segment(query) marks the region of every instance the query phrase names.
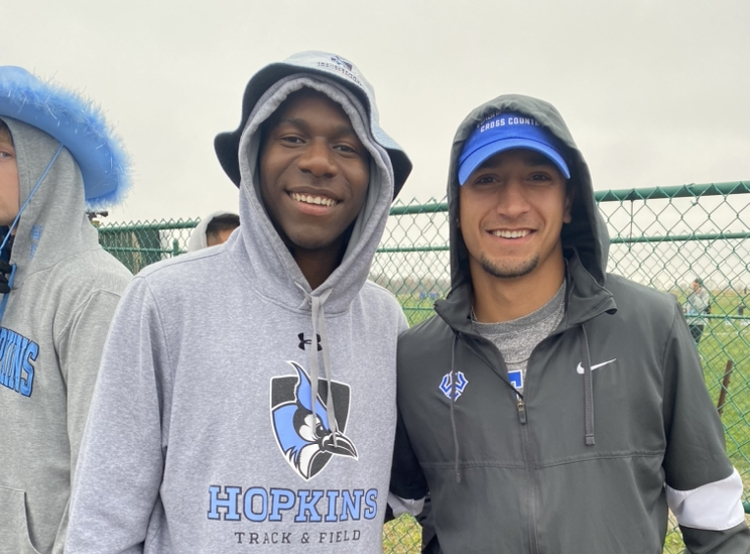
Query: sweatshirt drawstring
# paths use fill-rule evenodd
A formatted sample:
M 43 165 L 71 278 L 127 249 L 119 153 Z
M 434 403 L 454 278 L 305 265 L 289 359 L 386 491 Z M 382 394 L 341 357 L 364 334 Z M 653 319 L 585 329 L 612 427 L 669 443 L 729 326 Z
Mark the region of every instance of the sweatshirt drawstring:
M 299 288 L 304 292 L 310 304 L 313 336 L 309 353 L 311 389 L 311 409 L 314 417 L 316 413 L 318 390 L 318 383 L 320 375 L 319 368 L 318 343 L 323 354 L 323 371 L 327 384 L 326 414 L 329 428 L 333 436 L 333 444 L 337 445 L 338 424 L 335 414 L 335 408 L 333 403 L 332 374 L 324 306 L 333 289 L 328 290 L 317 296 L 309 295 L 300 284 L 296 283 Z M 320 343 L 316 342 L 320 336 Z
M 580 325 L 582 339 L 580 343 L 581 349 L 582 364 L 584 369 L 583 379 L 584 383 L 584 403 L 585 435 L 585 442 L 586 446 L 591 446 L 595 444 L 594 427 L 594 408 L 593 387 L 592 372 L 589 348 L 586 331 L 583 325 Z
M 450 374 L 451 378 L 450 413 L 455 455 L 454 464 L 454 468 L 456 483 L 461 483 L 461 478 L 459 468 L 459 444 L 457 436 L 457 431 L 454 406 L 456 401 L 456 390 L 457 374 L 455 370 L 455 357 L 456 345 L 458 341 L 458 336 L 454 333 L 451 352 L 451 370 Z
M 65 145 L 61 143 L 46 168 L 29 194 L 9 228 L 0 247 L 0 251 L 4 248 L 17 224 L 23 212 L 52 167 Z M 2 301 L 0 301 L 0 322 L 2 321 L 10 293 L 10 292 L 3 295 Z M 8 280 L 8 286 L 12 291 L 17 268 L 16 264 L 11 264 L 11 271 Z

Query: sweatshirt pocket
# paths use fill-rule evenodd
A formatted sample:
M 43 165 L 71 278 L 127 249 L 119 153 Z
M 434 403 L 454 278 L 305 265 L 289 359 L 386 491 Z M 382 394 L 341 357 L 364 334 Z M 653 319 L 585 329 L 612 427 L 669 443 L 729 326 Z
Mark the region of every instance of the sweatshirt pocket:
M 26 513 L 25 491 L 0 486 L 0 505 L 2 509 L 2 515 L 0 519 L 0 554 L 40 554 L 31 543 Z

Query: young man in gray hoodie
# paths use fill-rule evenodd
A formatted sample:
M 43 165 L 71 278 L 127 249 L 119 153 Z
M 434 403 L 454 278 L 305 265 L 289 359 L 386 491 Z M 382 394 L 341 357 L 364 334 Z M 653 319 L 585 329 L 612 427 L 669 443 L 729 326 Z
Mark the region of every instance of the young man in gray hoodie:
M 70 491 L 83 430 L 110 320 L 131 276 L 127 269 L 99 245 L 98 234 L 87 218 L 86 210 L 111 205 L 123 197 L 129 183 L 125 151 L 97 109 L 81 97 L 54 84 L 41 81 L 23 69 L 6 65 L 0 68 L 0 288 L 0 494 L 0 554 L 62 553 L 65 539 Z
M 697 353 L 680 308 L 672 297 L 606 272 L 609 238 L 595 201 L 588 167 L 558 111 L 545 101 L 519 95 L 503 95 L 469 113 L 454 137 L 448 185 L 452 288 L 447 298 L 435 304 L 437 315 L 401 335 L 398 352 L 398 423 L 391 492 L 405 500 L 418 501 L 430 492 L 435 539 L 429 551 L 447 554 L 500 553 L 612 554 L 661 553 L 671 507 L 690 553 L 748 553 L 750 540 L 742 505 L 742 479 L 725 455 L 722 426 L 706 390 Z
M 124 297 L 113 324 L 85 436 L 73 500 L 67 548 L 73 553 L 286 553 L 380 553 L 395 421 L 395 365 L 397 334 L 407 326 L 395 296 L 366 279 L 392 203 L 412 167 L 402 149 L 380 129 L 371 88 L 359 70 L 345 58 L 320 52 L 305 52 L 261 69 L 247 84 L 239 129 L 217 136 L 215 144 L 221 165 L 240 190 L 240 228 L 224 244 L 151 266 L 138 275 Z

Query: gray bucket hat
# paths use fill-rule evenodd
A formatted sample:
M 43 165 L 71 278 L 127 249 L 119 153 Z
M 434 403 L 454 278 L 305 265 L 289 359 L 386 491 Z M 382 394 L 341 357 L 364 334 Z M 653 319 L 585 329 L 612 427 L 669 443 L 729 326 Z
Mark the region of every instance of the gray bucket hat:
M 244 92 L 241 122 L 235 131 L 217 134 L 214 141 L 215 150 L 220 163 L 226 174 L 239 187 L 241 178 L 240 173 L 238 155 L 241 136 L 248 119 L 255 105 L 268 88 L 286 76 L 298 73 L 311 73 L 325 76 L 334 80 L 353 92 L 365 107 L 369 115 L 371 132 L 375 141 L 387 151 L 394 169 L 394 199 L 397 195 L 412 169 L 412 164 L 403 149 L 381 129 L 373 88 L 355 65 L 338 55 L 317 51 L 306 51 L 293 55 L 282 62 L 269 64 L 257 72 L 249 81 Z

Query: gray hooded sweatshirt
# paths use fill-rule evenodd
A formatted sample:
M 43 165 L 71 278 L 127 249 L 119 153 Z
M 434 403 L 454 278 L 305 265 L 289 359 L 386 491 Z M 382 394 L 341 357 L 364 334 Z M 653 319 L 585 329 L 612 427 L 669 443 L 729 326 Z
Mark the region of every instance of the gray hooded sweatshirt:
M 420 499 L 430 492 L 434 527 L 441 552 L 446 554 L 493 553 L 524 554 L 661 554 L 663 547 L 669 506 L 675 515 L 690 553 L 745 554 L 750 548 L 750 532 L 744 522 L 741 479 L 724 452 L 722 425 L 706 390 L 697 353 L 679 307 L 672 297 L 605 272 L 609 241 L 605 225 L 596 205 L 588 167 L 557 110 L 544 101 L 519 95 L 503 95 L 477 108 L 463 121 L 454 138 L 448 184 L 450 223 L 452 289 L 448 297 L 435 303 L 437 315 L 404 333 L 398 344 L 398 399 L 399 415 L 391 492 L 404 499 Z M 534 348 L 528 361 L 523 393 L 517 396 L 501 353 L 493 343 L 479 335 L 471 324 L 471 282 L 466 247 L 456 221 L 459 211 L 457 161 L 467 137 L 487 116 L 500 111 L 529 115 L 563 141 L 574 193 L 571 223 L 564 225 L 561 236 L 567 263 L 565 313 L 558 327 Z
M 213 220 L 216 217 L 232 213 L 233 212 L 221 211 L 217 211 L 211 213 L 199 221 L 195 228 L 193 230 L 187 242 L 187 252 L 194 252 L 208 247 L 206 230 L 208 226 Z
M 395 425 L 395 362 L 397 335 L 407 324 L 395 296 L 366 279 L 386 222 L 394 192 L 394 173 L 389 155 L 372 137 L 367 108 L 337 79 L 307 72 L 273 81 L 249 110 L 239 146 L 241 228 L 224 244 L 147 268 L 134 279 L 115 317 L 89 419 L 73 501 L 67 548 L 72 553 L 291 553 L 379 553 Z M 341 103 L 372 157 L 368 197 L 357 220 L 343 261 L 322 285 L 312 290 L 270 221 L 257 190 L 258 127 L 290 92 L 303 86 L 317 88 Z
M 91 395 L 93 391 L 107 330 L 120 296 L 132 276 L 126 268 L 99 246 L 97 232 L 85 215 L 84 188 L 80 169 L 67 149 L 63 149 L 22 214 L 17 228 L 10 261 L 18 267 L 0 327 L 0 466 L 4 469 L 0 474 L 0 554 L 62 553 L 65 537 L 68 503 L 73 475 Z M 21 204 L 26 200 L 59 147 L 59 143 L 44 132 L 14 119 L 3 117 L 13 136 L 19 174 Z

